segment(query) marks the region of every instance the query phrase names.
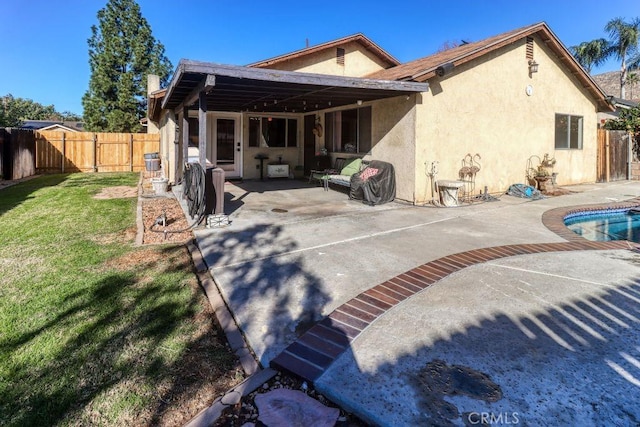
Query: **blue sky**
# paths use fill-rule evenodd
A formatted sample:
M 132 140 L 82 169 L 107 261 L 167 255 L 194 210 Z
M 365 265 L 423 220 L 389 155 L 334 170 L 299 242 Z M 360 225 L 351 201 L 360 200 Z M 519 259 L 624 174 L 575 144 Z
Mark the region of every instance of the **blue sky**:
M 279 1 L 175 0 L 138 0 L 143 14 L 151 26 L 154 36 L 165 45 L 167 55 L 175 66 L 181 58 L 230 64 L 242 65 L 303 48 L 307 39 L 313 45 L 361 32 L 402 62 L 429 55 L 445 43 L 460 40 L 475 41 L 544 20 L 566 46 L 606 36 L 604 29 L 605 23 L 616 16 L 628 19 L 640 17 L 640 0 L 581 1 L 571 0 L 536 0 L 532 1 L 506 0 L 462 0 L 401 2 L 368 0 Z M 16 97 L 28 98 L 45 105 L 53 104 L 58 111 L 82 112 L 81 99 L 87 88 L 90 75 L 87 44 L 91 25 L 97 24 L 96 12 L 106 4 L 106 0 L 0 0 L 0 96 L 9 93 Z M 596 73 L 617 70 L 618 63 L 612 61 L 592 71 Z

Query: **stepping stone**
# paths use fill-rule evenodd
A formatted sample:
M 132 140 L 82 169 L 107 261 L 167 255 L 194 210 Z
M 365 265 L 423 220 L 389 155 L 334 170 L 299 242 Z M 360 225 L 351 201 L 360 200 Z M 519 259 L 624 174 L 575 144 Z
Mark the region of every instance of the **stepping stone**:
M 338 418 L 340 409 L 327 407 L 316 400 L 299 391 L 287 389 L 276 389 L 266 393 L 258 394 L 255 398 L 255 403 L 258 408 L 259 414 L 258 420 L 270 427 L 277 427 L 281 426 L 290 427 L 295 426 L 306 427 L 310 426 L 317 427 L 334 427 Z

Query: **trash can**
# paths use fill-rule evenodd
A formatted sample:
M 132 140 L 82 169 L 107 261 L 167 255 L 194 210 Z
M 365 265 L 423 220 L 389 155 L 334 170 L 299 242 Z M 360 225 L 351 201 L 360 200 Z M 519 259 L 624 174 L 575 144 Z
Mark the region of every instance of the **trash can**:
M 145 162 L 145 166 L 147 171 L 156 171 L 160 170 L 160 157 L 158 152 L 154 152 L 150 153 L 145 153 L 144 156 Z

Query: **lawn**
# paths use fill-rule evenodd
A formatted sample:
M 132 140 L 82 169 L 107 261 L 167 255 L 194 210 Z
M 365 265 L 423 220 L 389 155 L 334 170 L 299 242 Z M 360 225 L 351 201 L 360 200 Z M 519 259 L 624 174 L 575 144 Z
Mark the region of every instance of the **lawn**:
M 139 175 L 131 173 L 79 174 L 43 176 L 0 190 L 0 425 L 182 425 L 240 379 L 241 374 L 194 275 L 188 251 L 183 245 L 135 247 L 136 198 L 98 199 L 93 197 L 104 187 L 137 185 Z

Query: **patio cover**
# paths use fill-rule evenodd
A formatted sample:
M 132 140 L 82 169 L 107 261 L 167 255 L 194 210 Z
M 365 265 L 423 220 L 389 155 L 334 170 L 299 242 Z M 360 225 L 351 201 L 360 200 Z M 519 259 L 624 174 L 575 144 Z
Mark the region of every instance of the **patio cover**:
M 428 83 L 369 79 L 255 68 L 194 61 L 182 59 L 178 66 L 162 102 L 162 108 L 179 111 L 184 107 L 198 108 L 198 100 L 201 93 L 206 93 L 206 111 L 259 112 L 279 112 L 302 113 L 380 99 L 414 94 L 428 91 Z

